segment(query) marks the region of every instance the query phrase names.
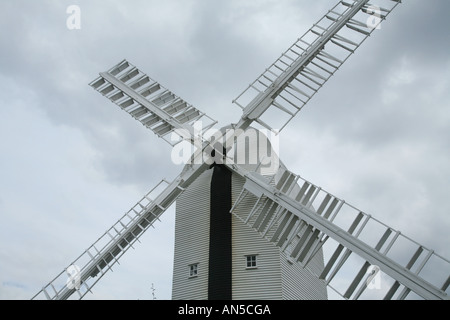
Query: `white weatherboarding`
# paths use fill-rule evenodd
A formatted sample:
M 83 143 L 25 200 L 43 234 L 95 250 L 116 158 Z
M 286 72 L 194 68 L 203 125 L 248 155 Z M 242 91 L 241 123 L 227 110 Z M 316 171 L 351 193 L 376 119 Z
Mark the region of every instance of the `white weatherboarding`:
M 239 136 L 255 126 L 269 130 L 282 130 L 298 113 L 401 1 L 391 0 L 342 0 L 299 39 L 233 102 L 244 111 L 238 122 L 218 131 L 223 133 L 232 128 L 233 134 L 221 139 L 221 145 L 203 137 L 205 132 L 212 129 L 217 122 L 168 90 L 125 60 L 103 73 L 89 85 L 172 145 L 188 141 L 195 147 L 189 163 L 175 180 L 169 182 L 164 180 L 147 194 L 102 236 L 67 268 L 35 295 L 32 299 L 67 299 L 73 296 L 82 299 L 93 287 L 161 216 L 171 206 L 191 187 L 211 168 L 211 163 L 223 161 L 222 165 L 241 181 L 241 188 L 235 197 L 230 212 L 234 220 L 240 222 L 253 237 L 260 237 L 266 245 L 276 249 L 298 268 L 306 271 L 318 283 L 336 292 L 344 299 L 359 299 L 364 297 L 374 284 L 374 278 L 382 276 L 386 289 L 375 298 L 388 299 L 402 299 L 418 297 L 425 299 L 448 300 L 450 262 L 446 259 L 330 193 L 286 169 L 280 162 L 271 174 L 262 174 L 263 158 L 254 167 L 227 160 L 229 156 L 223 147 L 233 147 Z M 345 267 L 350 257 L 357 257 L 360 266 L 350 272 Z M 345 284 L 340 284 L 341 291 L 331 282 L 342 272 Z M 203 125 L 202 130 L 197 130 L 194 125 L 200 121 Z M 191 268 L 192 276 L 197 276 L 197 265 Z M 75 275 L 68 282 L 67 273 Z M 173 141 L 174 133 L 180 139 Z M 325 252 L 325 246 L 334 248 Z M 395 254 L 400 248 L 402 255 Z

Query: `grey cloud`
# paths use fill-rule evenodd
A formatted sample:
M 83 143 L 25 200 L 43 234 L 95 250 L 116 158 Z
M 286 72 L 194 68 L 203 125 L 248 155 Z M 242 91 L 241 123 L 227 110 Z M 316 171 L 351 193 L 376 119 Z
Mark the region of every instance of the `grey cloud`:
M 42 285 L 58 272 L 118 218 L 121 212 L 160 178 L 172 178 L 182 169 L 169 163 L 171 148 L 87 85 L 96 76 L 125 57 L 149 75 L 224 125 L 238 120 L 241 111 L 230 102 L 293 42 L 337 1 L 233 1 L 136 1 L 130 2 L 116 1 L 79 1 L 82 12 L 82 30 L 69 32 L 65 26 L 66 8 L 72 1 L 2 1 L 0 7 L 5 14 L 0 21 L 2 57 L 0 61 L 2 92 L 2 109 L 20 100 L 25 106 L 23 110 L 44 112 L 42 117 L 36 117 L 41 129 L 60 136 L 61 142 L 36 140 L 34 144 L 48 145 L 55 149 L 41 148 L 48 158 L 60 158 L 67 162 L 66 172 L 59 167 L 62 178 L 53 185 L 52 167 L 39 163 L 41 171 L 52 177 L 44 182 L 30 176 L 29 186 L 42 187 L 33 200 L 40 198 L 55 205 L 35 204 L 33 213 L 42 219 L 38 225 L 26 229 L 19 235 L 37 239 L 32 257 L 42 269 L 49 268 L 46 273 L 28 281 Z M 281 139 L 292 143 L 279 154 L 289 168 L 363 209 L 441 252 L 448 253 L 448 213 L 450 206 L 447 200 L 449 169 L 449 96 L 448 21 L 449 3 L 443 0 L 432 3 L 413 1 L 403 3 L 327 84 L 282 134 Z M 170 218 L 166 228 L 160 225 L 148 235 L 149 242 L 139 251 L 170 258 L 173 235 Z M 44 247 L 62 236 L 72 215 L 77 217 L 69 232 L 77 233 L 91 226 L 80 244 L 70 239 L 61 240 L 68 249 L 52 247 L 64 254 L 55 258 Z M 27 135 L 34 134 L 19 124 L 7 135 L 18 145 L 30 145 Z M 22 240 L 11 231 L 14 239 L 23 243 L 18 250 L 20 264 L 28 260 L 23 254 L 30 242 Z M 1 186 L 12 194 L 21 192 L 18 179 L 11 178 L 10 184 Z M 60 151 L 74 149 L 81 166 L 75 166 L 66 159 L 72 157 Z M 116 272 L 115 280 L 122 281 L 138 258 L 132 256 L 128 270 Z M 121 294 L 107 292 L 115 286 L 106 284 L 99 291 L 107 297 Z M 170 295 L 170 271 L 165 270 L 166 283 L 165 294 Z M 3 196 L 2 211 L 12 207 L 11 200 Z M 19 221 L 6 216 L 12 230 L 20 226 Z M 59 186 L 61 198 L 56 200 L 52 196 L 55 186 Z M 4 161 L 18 161 L 5 151 Z M 67 190 L 60 187 L 66 178 L 71 185 Z M 26 166 L 33 167 L 34 162 L 21 159 Z M 10 277 L 14 275 L 12 263 L 7 269 Z M 36 139 L 47 139 L 45 135 L 35 134 Z M 167 241 L 158 249 L 151 245 Z M 24 266 L 16 281 L 28 270 Z M 24 207 L 20 214 L 29 215 Z

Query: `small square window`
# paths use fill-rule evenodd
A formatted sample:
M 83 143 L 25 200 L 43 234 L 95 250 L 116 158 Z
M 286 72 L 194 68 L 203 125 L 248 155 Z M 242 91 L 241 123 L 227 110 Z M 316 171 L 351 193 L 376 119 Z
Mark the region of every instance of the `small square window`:
M 189 266 L 189 277 L 197 277 L 198 275 L 198 264 L 194 264 Z
M 256 255 L 252 255 L 250 256 L 246 256 L 246 268 L 257 268 L 257 257 Z

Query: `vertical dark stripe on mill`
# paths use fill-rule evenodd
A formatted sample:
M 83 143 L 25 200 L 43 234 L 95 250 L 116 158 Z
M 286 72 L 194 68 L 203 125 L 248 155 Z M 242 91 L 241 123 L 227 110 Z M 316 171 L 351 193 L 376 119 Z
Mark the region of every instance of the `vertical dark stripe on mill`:
M 232 204 L 232 187 L 231 189 L 232 176 L 231 172 L 223 165 L 214 165 L 213 174 L 211 182 L 210 201 L 210 232 L 209 257 L 208 300 L 232 300 L 232 264 L 231 260 L 232 252 L 232 223 L 230 211 Z

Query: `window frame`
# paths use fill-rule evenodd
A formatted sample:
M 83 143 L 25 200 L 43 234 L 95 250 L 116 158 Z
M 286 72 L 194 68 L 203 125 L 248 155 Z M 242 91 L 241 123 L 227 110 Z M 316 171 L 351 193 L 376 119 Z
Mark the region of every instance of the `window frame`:
M 194 278 L 198 277 L 199 273 L 199 263 L 196 263 L 188 265 L 189 269 L 189 278 Z
M 245 256 L 246 260 L 245 261 L 245 265 L 247 270 L 258 269 L 258 258 L 257 260 L 258 255 L 256 254 L 250 254 L 252 255 L 247 255 Z

